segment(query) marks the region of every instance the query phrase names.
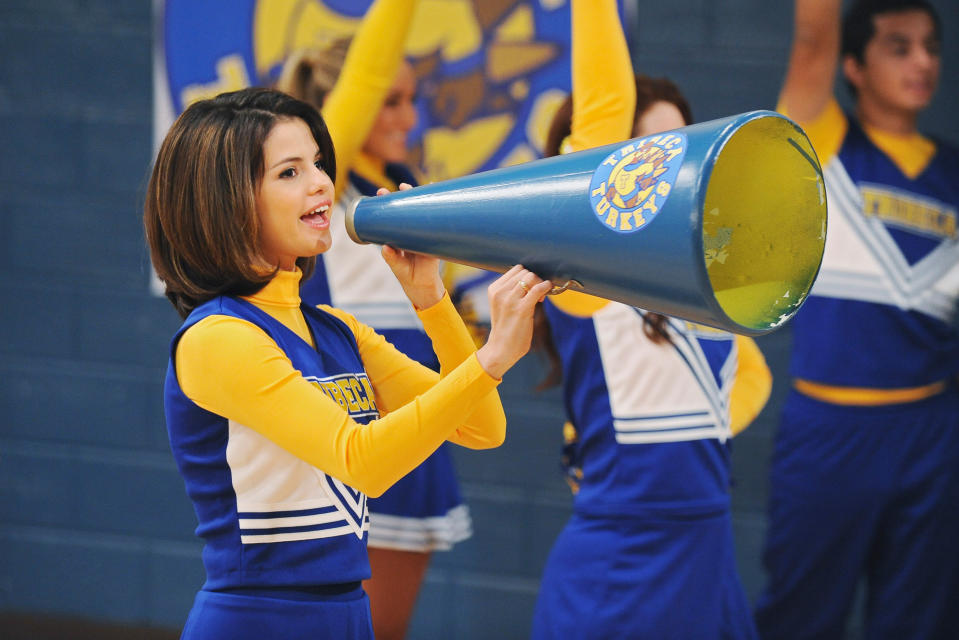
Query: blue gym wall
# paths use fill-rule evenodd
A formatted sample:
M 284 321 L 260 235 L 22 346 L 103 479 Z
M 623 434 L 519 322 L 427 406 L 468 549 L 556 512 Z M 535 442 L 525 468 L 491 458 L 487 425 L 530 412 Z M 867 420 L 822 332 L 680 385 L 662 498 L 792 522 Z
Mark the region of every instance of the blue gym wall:
M 141 204 L 151 158 L 151 1 L 115 2 L 104 0 L 0 1 L 0 424 L 0 612 L 80 617 L 107 623 L 177 629 L 203 579 L 193 513 L 169 454 L 163 421 L 161 391 L 168 339 L 179 321 L 167 302 L 148 293 L 149 268 L 140 221 Z M 540 574 L 551 543 L 569 513 L 569 494 L 558 472 L 559 427 L 564 417 L 557 392 L 534 394 L 529 389 L 541 371 L 537 359 L 528 356 L 501 386 L 511 424 L 507 444 L 493 452 L 456 451 L 461 480 L 474 517 L 475 537 L 433 560 L 409 636 L 417 638 L 525 638 Z M 638 70 L 672 77 L 684 88 L 699 121 L 758 108 L 772 108 L 785 63 L 791 24 L 791 3 L 760 0 L 676 0 L 636 5 L 626 0 Z M 752 598 L 761 586 L 760 549 L 765 522 L 766 472 L 776 414 L 785 390 L 785 364 L 790 338 L 788 328 L 758 340 L 777 377 L 772 400 L 756 424 L 735 441 L 734 515 L 742 577 Z M 959 141 L 954 115 L 959 112 L 959 21 L 953 0 L 935 0 L 945 20 L 944 70 L 940 95 L 922 120 L 926 130 Z

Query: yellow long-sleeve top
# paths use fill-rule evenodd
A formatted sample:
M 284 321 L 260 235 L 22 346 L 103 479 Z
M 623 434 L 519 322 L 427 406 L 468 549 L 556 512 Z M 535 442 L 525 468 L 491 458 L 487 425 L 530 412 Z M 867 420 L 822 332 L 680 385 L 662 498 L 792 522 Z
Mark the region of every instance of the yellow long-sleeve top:
M 404 57 L 404 48 L 416 6 L 417 0 L 376 0 L 367 12 L 353 39 L 338 80 L 323 105 L 322 112 L 333 140 L 337 163 L 336 192 L 341 194 L 348 183 L 349 172 L 354 166 L 387 94 L 392 86 Z M 367 161 L 376 164 L 375 160 L 367 156 Z
M 570 135 L 564 145 L 564 152 L 579 151 L 627 139 L 633 135 L 636 98 L 633 71 L 615 0 L 573 0 L 571 4 L 572 32 L 572 61 L 573 115 Z M 738 368 L 730 400 L 731 431 L 734 435 L 747 427 L 758 415 L 768 400 L 772 385 L 771 373 L 756 343 L 748 337 L 736 336 L 738 351 Z M 581 316 L 594 314 L 611 302 L 578 292 L 568 291 L 553 298 L 560 309 Z
M 442 366 L 439 374 L 405 357 L 375 332 L 346 313 L 329 307 L 320 307 L 343 321 L 355 335 L 361 359 L 372 385 L 381 417 L 365 425 L 354 422 L 337 403 L 308 381 L 293 366 L 289 358 L 262 329 L 242 319 L 217 315 L 209 316 L 186 330 L 178 344 L 175 356 L 177 378 L 184 393 L 200 407 L 253 429 L 295 456 L 374 498 L 419 464 L 446 440 L 471 448 L 497 447 L 505 438 L 505 417 L 496 388 L 500 381 L 488 376 L 476 359 L 474 342 L 446 295 L 438 304 L 418 312 Z M 246 299 L 313 345 L 313 340 L 299 306 L 299 272 L 280 272 L 265 288 Z
M 633 128 L 636 99 L 634 75 L 625 38 L 618 14 L 616 0 L 574 0 L 571 4 L 571 56 L 573 109 L 570 137 L 566 140 L 572 152 L 618 142 L 630 138 Z

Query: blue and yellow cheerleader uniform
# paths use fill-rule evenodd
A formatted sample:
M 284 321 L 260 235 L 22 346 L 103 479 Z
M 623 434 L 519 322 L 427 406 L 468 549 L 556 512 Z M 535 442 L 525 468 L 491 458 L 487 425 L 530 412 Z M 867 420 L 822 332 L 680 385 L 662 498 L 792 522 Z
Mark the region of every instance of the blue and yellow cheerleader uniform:
M 551 551 L 543 577 L 534 620 L 533 638 L 755 638 L 750 609 L 736 570 L 730 512 L 729 438 L 732 434 L 732 392 L 738 373 L 741 383 L 735 429 L 741 429 L 757 414 L 769 393 L 770 375 L 753 340 L 669 318 L 665 327 L 667 341 L 655 342 L 644 333 L 644 310 L 609 302 L 593 313 L 562 295 L 546 303 L 549 323 L 563 365 L 566 408 L 576 435 L 566 453 L 576 471 L 573 515 Z
M 782 412 L 771 473 L 770 524 L 763 558 L 770 580 L 757 605 L 757 621 L 764 638 L 789 637 L 800 621 L 818 637 L 840 638 L 861 576 L 866 578 L 871 638 L 954 638 L 959 625 L 959 427 L 959 235 L 956 228 L 959 203 L 959 149 L 915 135 L 904 138 L 864 128 L 832 101 L 816 120 L 805 127 L 823 163 L 829 210 L 827 241 L 822 269 L 807 301 L 793 320 L 794 343 L 790 370 L 795 382 Z
M 562 362 L 564 399 L 572 433 L 565 452 L 577 490 L 571 518 L 554 545 L 546 565 L 535 610 L 532 633 L 533 639 L 645 638 L 750 639 L 756 637 L 751 613 L 736 570 L 729 503 L 729 437 L 752 421 L 768 399 L 772 377 L 753 340 L 669 318 L 662 341 L 653 340 L 646 332 L 644 310 L 568 291 L 543 303 L 554 342 Z M 573 107 L 571 131 L 563 152 L 580 150 L 627 139 L 632 132 L 636 99 L 633 72 L 614 0 L 571 2 L 572 28 Z
M 165 404 L 171 448 L 197 515 L 207 577 L 184 628 L 183 638 L 262 638 L 267 637 L 372 638 L 369 604 L 360 582 L 369 578 L 367 496 L 378 496 L 447 440 L 476 449 L 499 445 L 505 435 L 505 417 L 495 389 L 498 382 L 487 375 L 475 358 L 475 343 L 447 297 L 418 315 L 440 356 L 442 375 L 411 361 L 368 327 L 340 309 L 302 305 L 298 293 L 301 273 L 282 271 L 253 297 L 218 297 L 193 310 L 173 340 L 165 390 Z

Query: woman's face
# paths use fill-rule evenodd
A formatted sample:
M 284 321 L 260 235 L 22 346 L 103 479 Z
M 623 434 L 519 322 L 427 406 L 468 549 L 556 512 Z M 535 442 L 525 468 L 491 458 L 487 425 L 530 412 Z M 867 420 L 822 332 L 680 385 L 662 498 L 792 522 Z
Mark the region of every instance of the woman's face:
M 259 251 L 262 257 L 272 266 L 293 271 L 297 258 L 318 255 L 331 247 L 330 222 L 330 210 L 334 196 L 333 183 L 323 168 L 324 159 L 320 157 L 319 148 L 307 124 L 298 117 L 278 121 L 266 138 L 263 149 L 265 171 L 256 192 L 256 210 L 261 230 Z
M 407 157 L 407 136 L 417 123 L 417 115 L 414 103 L 416 87 L 415 75 L 411 66 L 404 62 L 401 66 L 393 85 L 388 93 L 363 146 L 363 152 L 389 163 L 404 163 Z
M 651 104 L 643 114 L 637 119 L 634 129 L 634 137 L 646 136 L 683 127 L 686 123 L 679 109 L 673 103 L 661 100 Z

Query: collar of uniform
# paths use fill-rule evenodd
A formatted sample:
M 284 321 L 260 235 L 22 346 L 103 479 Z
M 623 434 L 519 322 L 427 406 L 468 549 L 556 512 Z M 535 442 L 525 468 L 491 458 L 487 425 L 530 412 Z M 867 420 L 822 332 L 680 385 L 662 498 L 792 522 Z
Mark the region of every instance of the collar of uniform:
M 302 272 L 298 267 L 293 271 L 280 270 L 266 286 L 256 293 L 245 298 L 256 304 L 271 306 L 288 307 L 299 307 L 300 303 L 299 288 Z
M 887 132 L 862 123 L 862 127 L 868 138 L 888 156 L 908 178 L 914 179 L 926 168 L 936 152 L 936 146 L 934 142 L 917 132 L 907 135 L 903 135 Z

